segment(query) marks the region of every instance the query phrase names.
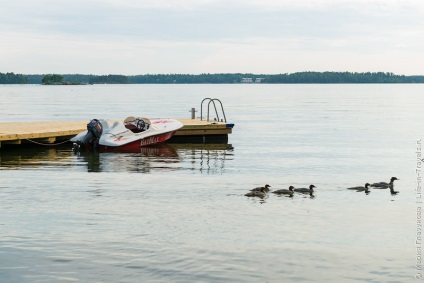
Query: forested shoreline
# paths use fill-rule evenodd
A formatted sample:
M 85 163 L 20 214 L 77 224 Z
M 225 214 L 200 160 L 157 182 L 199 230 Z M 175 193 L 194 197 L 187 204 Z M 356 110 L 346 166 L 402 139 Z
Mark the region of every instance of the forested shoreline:
M 298 73 L 270 74 L 234 73 L 210 74 L 156 74 L 134 75 L 127 76 L 123 75 L 102 75 L 80 74 L 60 74 L 65 82 L 69 82 L 83 84 L 227 84 L 250 83 L 281 84 L 353 84 L 358 83 L 362 84 L 371 83 L 424 83 L 424 76 L 419 75 L 415 76 L 396 75 L 392 73 L 378 72 L 367 72 L 363 73 L 351 72 L 296 72 Z M 0 73 L 0 84 L 43 84 L 42 79 L 50 74 L 26 74 Z
M 28 79 L 25 75 L 10 73 L 0 73 L 0 84 L 26 84 L 28 83 Z

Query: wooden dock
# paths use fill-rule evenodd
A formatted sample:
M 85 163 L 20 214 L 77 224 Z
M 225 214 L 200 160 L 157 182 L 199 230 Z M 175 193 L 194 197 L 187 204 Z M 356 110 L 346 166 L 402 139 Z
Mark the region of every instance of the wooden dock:
M 0 149 L 8 145 L 48 144 L 50 145 L 60 143 L 68 140 L 81 132 L 85 131 L 88 121 L 75 121 L 71 122 L 61 121 L 55 121 L 51 122 L 0 122 Z M 233 124 L 222 122 L 201 120 L 197 118 L 195 119 L 176 119 L 185 125 L 175 133 L 174 137 L 169 141 L 199 142 L 203 142 L 215 140 L 228 140 L 228 134 L 232 133 Z

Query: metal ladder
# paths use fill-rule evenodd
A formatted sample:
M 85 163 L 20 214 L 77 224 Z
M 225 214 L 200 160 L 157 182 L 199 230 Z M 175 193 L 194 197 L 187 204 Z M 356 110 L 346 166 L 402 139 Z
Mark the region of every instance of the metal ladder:
M 210 101 L 208 102 L 207 113 L 207 120 L 209 123 L 210 105 L 212 103 L 214 107 L 217 120 L 223 122 L 227 122 L 224 110 L 222 103 L 219 99 L 215 98 L 204 98 L 201 103 L 201 108 L 200 119 L 203 120 L 203 103 L 206 101 Z M 219 102 L 224 120 L 220 119 L 215 102 L 215 101 Z

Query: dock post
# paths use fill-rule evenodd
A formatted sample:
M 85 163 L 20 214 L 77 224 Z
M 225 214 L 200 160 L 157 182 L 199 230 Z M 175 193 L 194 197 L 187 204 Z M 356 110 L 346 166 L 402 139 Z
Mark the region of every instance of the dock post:
M 191 108 L 191 119 L 195 119 L 195 112 L 196 112 L 195 108 Z

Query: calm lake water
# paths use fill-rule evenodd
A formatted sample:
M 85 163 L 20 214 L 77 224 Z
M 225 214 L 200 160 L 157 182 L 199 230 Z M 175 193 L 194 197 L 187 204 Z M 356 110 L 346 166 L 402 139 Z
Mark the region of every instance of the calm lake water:
M 74 154 L 70 146 L 32 148 L 28 150 L 0 149 L 0 282 L 413 282 L 417 273 L 417 211 L 422 205 L 416 201 L 417 175 L 417 141 L 424 137 L 424 85 L 128 85 L 58 86 L 22 85 L 0 86 L 0 121 L 63 121 L 99 118 L 122 119 L 129 116 L 188 118 L 191 106 L 199 110 L 201 100 L 206 97 L 222 99 L 228 122 L 236 123 L 227 144 L 167 144 L 130 153 Z M 269 183 L 272 189 L 317 185 L 315 197 L 297 195 L 290 199 L 271 194 L 263 199 L 244 197 L 249 189 Z M 395 184 L 398 195 L 392 196 L 388 190 L 373 190 L 369 195 L 346 190 L 350 186 L 358 186 L 370 182 L 388 181 L 393 176 L 400 178 Z

